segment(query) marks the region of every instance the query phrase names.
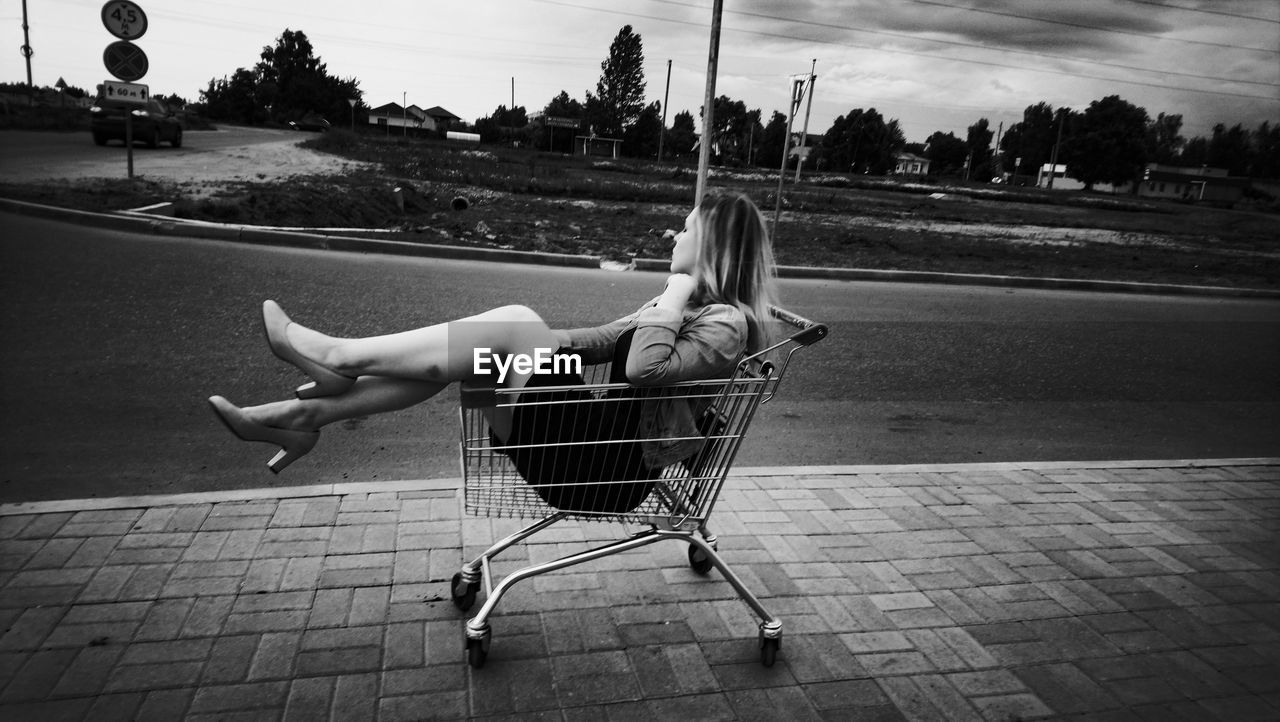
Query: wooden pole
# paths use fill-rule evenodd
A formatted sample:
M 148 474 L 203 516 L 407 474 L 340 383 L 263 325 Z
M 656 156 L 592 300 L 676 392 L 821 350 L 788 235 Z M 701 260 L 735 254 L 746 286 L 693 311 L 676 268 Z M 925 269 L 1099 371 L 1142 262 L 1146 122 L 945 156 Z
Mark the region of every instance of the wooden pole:
M 706 192 L 711 146 L 711 132 L 713 125 L 715 90 L 719 48 L 723 0 L 714 0 L 707 75 L 703 109 L 703 124 L 697 180 L 694 203 L 699 204 Z
M 672 60 L 669 58 L 667 67 L 666 86 L 662 108 L 662 122 L 660 130 L 660 137 L 658 155 L 658 161 L 661 162 L 663 155 L 663 150 L 669 93 Z
M 793 80 L 789 105 L 788 121 L 782 151 L 782 159 L 780 167 L 773 224 L 770 235 L 776 241 L 782 203 L 783 189 L 793 121 L 799 104 L 799 96 L 804 80 Z
M 802 155 L 798 155 L 797 167 L 795 174 L 794 182 L 799 183 L 801 175 L 801 171 L 803 163 L 807 156 L 806 146 L 807 140 L 807 130 L 812 103 L 814 86 L 816 79 L 814 72 L 816 69 L 816 59 L 813 59 L 811 70 L 808 81 L 808 97 L 806 109 L 805 119 L 803 124 L 799 147 Z

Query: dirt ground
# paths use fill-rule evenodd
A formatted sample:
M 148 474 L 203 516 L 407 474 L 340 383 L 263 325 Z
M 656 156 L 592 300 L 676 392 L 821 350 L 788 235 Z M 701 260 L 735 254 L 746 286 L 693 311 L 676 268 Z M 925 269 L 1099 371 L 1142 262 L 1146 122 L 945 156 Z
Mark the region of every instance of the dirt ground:
M 269 140 L 250 143 L 237 142 L 243 135 L 211 131 L 187 131 L 185 148 L 172 149 L 165 145 L 158 149 L 134 148 L 135 174 L 151 181 L 181 185 L 210 195 L 229 182 L 272 182 L 300 176 L 335 175 L 370 167 L 366 164 L 300 146 L 309 136 L 281 132 L 257 131 Z M 88 147 L 67 150 L 68 141 L 87 147 L 88 133 L 35 133 L 0 130 L 0 183 L 21 183 L 67 181 L 121 177 L 124 162 L 119 144 L 113 143 L 104 148 Z M 34 151 L 21 147 L 36 144 Z
M 84 159 L 40 173 L 46 180 L 32 183 L 30 169 L 0 168 L 0 196 L 106 212 L 171 201 L 178 217 L 239 224 L 353 230 L 406 241 L 591 255 L 624 262 L 633 257 L 664 258 L 669 250 L 662 231 L 680 225 L 693 193 L 694 169 L 687 163 L 648 164 L 499 149 L 468 149 L 437 142 L 373 138 L 342 133 L 284 135 L 278 140 L 187 151 L 141 153 L 139 179 L 119 180 L 118 152 L 96 163 Z M 786 187 L 775 235 L 778 262 L 789 265 L 910 270 L 1280 288 L 1280 215 L 1265 207 L 1222 209 L 1133 198 L 983 186 L 923 184 L 820 175 Z M 776 174 L 713 168 L 712 186 L 751 195 L 774 224 Z M 25 173 L 27 183 L 4 182 Z

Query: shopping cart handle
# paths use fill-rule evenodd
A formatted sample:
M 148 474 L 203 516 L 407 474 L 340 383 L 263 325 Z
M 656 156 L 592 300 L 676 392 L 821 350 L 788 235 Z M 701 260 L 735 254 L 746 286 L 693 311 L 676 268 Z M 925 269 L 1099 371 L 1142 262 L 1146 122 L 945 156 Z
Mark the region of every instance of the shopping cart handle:
M 813 322 L 778 306 L 770 306 L 769 310 L 774 317 L 800 330 L 791 336 L 791 340 L 803 346 L 808 346 L 826 337 L 830 331 L 826 325 Z

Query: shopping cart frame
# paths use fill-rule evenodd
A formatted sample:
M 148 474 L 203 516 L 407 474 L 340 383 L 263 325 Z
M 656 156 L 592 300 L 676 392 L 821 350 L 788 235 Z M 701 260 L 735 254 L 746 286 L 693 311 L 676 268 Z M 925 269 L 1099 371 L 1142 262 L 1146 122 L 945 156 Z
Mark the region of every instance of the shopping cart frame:
M 718 554 L 718 540 L 706 524 L 757 408 L 775 396 L 796 351 L 828 336 L 829 328 L 777 307 L 771 307 L 772 316 L 791 327 L 792 332 L 770 347 L 739 361 L 731 377 L 642 388 L 600 381 L 609 379 L 608 363 L 590 367 L 584 375 L 587 385 L 515 390 L 474 382 L 462 383 L 459 413 L 461 425 L 460 454 L 466 512 L 471 515 L 533 517 L 538 520 L 498 541 L 454 575 L 450 588 L 452 602 L 465 613 L 475 604 L 482 584 L 486 594 L 481 610 L 466 623 L 464 647 L 468 663 L 474 668 L 483 667 L 490 648 L 492 632 L 488 621 L 504 594 L 523 580 L 670 539 L 687 543 L 690 568 L 703 575 L 715 567 L 760 619 L 758 638 L 762 664 L 772 667 L 781 646 L 782 622 L 771 614 Z M 509 455 L 531 446 L 504 446 L 490 433 L 489 422 L 494 409 L 517 405 L 573 403 L 620 403 L 619 398 L 644 403 L 680 400 L 703 409 L 698 435 L 668 441 L 698 441 L 699 452 L 663 470 L 640 506 L 623 511 L 561 510 L 549 505 L 515 468 Z M 597 521 L 649 527 L 619 540 L 551 561 L 520 568 L 495 583 L 491 560 L 505 550 L 565 520 Z M 593 483 L 592 488 L 615 489 L 634 480 Z M 539 449 L 576 444 L 555 442 L 539 445 Z M 563 401 L 565 393 L 574 393 L 572 402 Z

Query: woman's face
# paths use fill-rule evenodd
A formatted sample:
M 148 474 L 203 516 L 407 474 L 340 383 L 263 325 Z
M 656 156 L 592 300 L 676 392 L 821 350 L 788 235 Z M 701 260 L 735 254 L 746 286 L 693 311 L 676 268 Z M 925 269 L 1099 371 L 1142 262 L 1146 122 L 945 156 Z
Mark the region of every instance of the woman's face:
M 671 273 L 683 273 L 692 275 L 696 266 L 701 240 L 700 227 L 697 216 L 697 209 L 693 210 L 686 219 L 683 230 L 676 235 L 672 256 L 670 269 Z

